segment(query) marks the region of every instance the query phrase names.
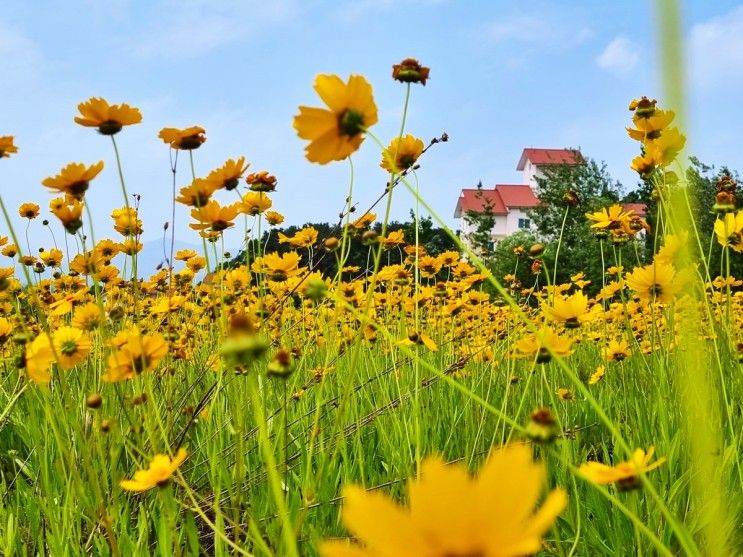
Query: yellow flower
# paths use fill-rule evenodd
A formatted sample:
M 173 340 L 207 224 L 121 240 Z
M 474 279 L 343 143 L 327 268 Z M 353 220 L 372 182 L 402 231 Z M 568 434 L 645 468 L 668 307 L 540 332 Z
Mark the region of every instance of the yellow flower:
M 563 324 L 567 328 L 577 328 L 583 323 L 591 320 L 595 314 L 589 313 L 588 298 L 582 291 L 577 291 L 569 296 L 555 295 L 552 305 L 543 305 L 542 310 L 549 319 Z
M 314 227 L 310 226 L 297 231 L 292 237 L 288 237 L 282 233 L 279 233 L 278 238 L 279 243 L 282 244 L 287 243 L 294 247 L 301 248 L 311 248 L 317 241 L 319 232 Z
M 74 118 L 74 121 L 82 126 L 98 128 L 98 132 L 104 135 L 113 135 L 121 131 L 123 126 L 137 124 L 142 121 L 142 116 L 138 108 L 125 104 L 110 105 L 105 99 L 92 97 L 87 101 L 79 104 L 78 109 L 81 115 Z
M 626 340 L 619 341 L 612 339 L 606 347 L 602 349 L 602 354 L 605 359 L 609 361 L 622 361 L 628 357 L 631 354 L 631 350 Z
M 18 153 L 18 148 L 14 144 L 14 136 L 0 136 L 0 158 L 8 157 L 12 154 Z
M 329 109 L 299 106 L 300 113 L 294 119 L 294 126 L 299 137 L 311 141 L 305 149 L 306 156 L 309 161 L 322 164 L 345 159 L 359 148 L 364 138 L 363 133 L 378 121 L 377 108 L 374 102 L 371 86 L 363 76 L 351 75 L 346 84 L 336 75 L 318 75 L 315 80 L 314 87 L 319 96 L 327 105 Z
M 246 181 L 251 191 L 260 192 L 272 192 L 275 190 L 277 183 L 277 178 L 265 170 L 254 173 L 250 173 L 246 178 Z
M 300 257 L 297 253 L 293 251 L 280 255 L 276 252 L 269 253 L 256 259 L 253 264 L 253 270 L 259 273 L 266 274 L 269 280 L 277 282 L 282 282 L 295 275 L 300 271 L 298 266 Z
M 278 226 L 284 222 L 284 217 L 282 214 L 275 211 L 267 211 L 265 215 L 268 223 L 272 226 Z
M 530 334 L 516 342 L 515 347 L 519 356 L 536 358 L 536 363 L 548 363 L 551 359 L 552 355 L 557 355 L 563 357 L 571 354 L 572 339 L 558 335 L 550 327 L 543 327 L 534 334 Z
M 50 204 L 50 208 L 52 212 L 60 221 L 67 232 L 74 235 L 78 231 L 82 225 L 82 214 L 83 206 L 82 202 L 72 198 L 67 198 L 71 201 L 69 203 L 61 198 L 55 198 Z
M 382 163 L 381 161 L 380 166 L 389 172 L 397 174 L 407 170 L 413 166 L 424 150 L 424 145 L 423 141 L 409 134 L 404 135 L 406 136 L 394 138 L 383 152 Z
M 222 167 L 216 169 L 210 172 L 206 179 L 206 181 L 212 184 L 217 189 L 223 188 L 229 191 L 234 189 L 239 185 L 239 181 L 250 165 L 243 156 L 236 160 L 232 159 L 227 160 Z
M 636 129 L 626 128 L 629 135 L 632 139 L 643 142 L 650 141 L 658 138 L 662 134 L 662 130 L 668 126 L 675 117 L 674 112 L 655 109 L 651 116 L 645 117 L 635 115 L 633 119 Z
M 642 267 L 637 267 L 630 273 L 625 276 L 625 281 L 628 287 L 632 289 L 641 299 L 655 300 L 662 303 L 669 303 L 682 288 L 676 272 L 672 265 L 661 261 L 657 261 L 652 264 Z
M 191 214 L 192 218 L 196 219 L 199 222 L 189 224 L 189 227 L 195 230 L 204 230 L 209 229 L 215 232 L 220 232 L 235 225 L 234 220 L 240 209 L 240 204 L 236 203 L 231 205 L 221 206 L 215 201 L 211 200 L 205 206 L 192 209 Z
M 714 224 L 714 231 L 718 241 L 721 246 L 729 248 L 737 252 L 743 252 L 743 210 L 736 213 L 727 213 L 722 217 L 716 220 Z
M 90 302 L 75 309 L 72 321 L 72 326 L 78 329 L 89 331 L 96 329 L 103 321 L 104 316 L 98 304 L 94 302 Z
M 658 167 L 664 168 L 674 161 L 679 152 L 684 148 L 686 140 L 685 136 L 679 132 L 677 128 L 669 128 L 662 133 L 660 137 L 646 144 L 647 152 L 653 159 Z
M 272 202 L 268 195 L 262 192 L 248 191 L 242 198 L 241 209 L 244 213 L 252 215 L 258 215 L 271 208 Z
M 62 369 L 68 369 L 85 359 L 90 352 L 92 347 L 92 343 L 89 337 L 81 330 L 73 327 L 63 326 L 57 329 L 53 334 L 53 343 L 58 365 Z
M 111 216 L 114 221 L 114 229 L 121 234 L 125 236 L 134 236 L 142 234 L 143 230 L 142 225 L 143 225 L 142 221 L 138 218 L 138 211 L 133 207 L 123 207 L 112 211 Z
M 204 179 L 197 178 L 189 186 L 181 188 L 179 192 L 179 196 L 175 198 L 176 202 L 189 206 L 196 207 L 203 207 L 208 203 L 212 195 L 218 188 L 215 182 Z
M 104 162 L 100 161 L 88 167 L 80 163 L 71 163 L 64 167 L 57 176 L 45 178 L 42 182 L 44 186 L 62 193 L 69 195 L 78 200 L 82 199 L 89 186 L 89 182 L 93 179 L 100 173 L 104 166 Z
M 391 249 L 405 244 L 404 231 L 401 229 L 389 232 L 386 236 L 380 238 L 380 240 L 384 249 Z
M 430 68 L 422 66 L 415 58 L 406 58 L 399 64 L 394 64 L 392 74 L 393 79 L 404 83 L 421 83 L 424 87 L 429 76 L 430 72 Z
M 598 383 L 598 382 L 602 380 L 605 374 L 605 368 L 603 365 L 599 365 L 589 379 L 588 382 L 589 385 L 594 385 Z
M 593 221 L 591 228 L 595 229 L 620 230 L 626 233 L 633 233 L 630 227 L 631 218 L 634 211 L 632 210 L 625 211 L 620 204 L 614 204 L 608 208 L 604 208 L 594 213 L 586 213 L 587 220 Z
M 119 345 L 118 350 L 110 355 L 108 359 L 108 371 L 102 377 L 105 382 L 116 382 L 127 379 L 131 379 L 143 372 L 152 370 L 158 366 L 160 361 L 168 352 L 168 345 L 161 333 L 154 333 L 150 335 L 142 335 L 137 329 L 124 332 L 121 338 L 123 342 Z
M 56 248 L 53 248 L 48 251 L 44 250 L 45 251 L 40 252 L 39 257 L 44 263 L 47 267 L 58 267 L 60 266 L 64 256 L 62 251 Z
M 159 132 L 158 136 L 173 149 L 186 150 L 192 150 L 201 146 L 206 140 L 204 128 L 197 126 L 193 126 L 185 129 L 169 128 L 164 128 Z
M 49 368 L 51 364 L 55 359 L 49 335 L 42 331 L 33 341 L 26 345 L 25 354 L 26 371 L 30 379 L 35 383 L 49 383 L 51 379 Z
M 423 346 L 430 351 L 435 352 L 439 350 L 434 340 L 429 336 L 424 333 L 413 332 L 406 338 L 396 343 L 401 346 Z
M 367 491 L 358 486 L 344 487 L 343 524 L 363 546 L 337 541 L 326 541 L 319 547 L 322 557 L 414 557 L 483 556 L 514 557 L 538 552 L 542 546 L 541 538 L 566 506 L 566 493 L 560 489 L 553 490 L 538 510 L 533 512 L 546 477 L 544 466 L 532 461 L 531 448 L 525 445 L 512 445 L 494 452 L 475 478 L 470 477 L 464 465 L 446 465 L 440 457 L 429 457 L 423 463 L 419 479 L 410 481 L 408 489 L 409 507 L 400 506 L 381 493 Z
M 121 480 L 119 484 L 121 488 L 128 491 L 139 492 L 145 491 L 158 486 L 164 486 L 169 480 L 185 460 L 187 456 L 187 452 L 185 448 L 180 448 L 174 458 L 161 454 L 155 455 L 148 468 L 149 469 L 136 471 L 132 480 Z
M 26 218 L 30 220 L 38 217 L 40 209 L 39 205 L 32 203 L 24 203 L 20 205 L 18 210 L 19 214 L 22 218 Z
M 597 462 L 586 462 L 580 466 L 579 472 L 590 481 L 599 485 L 607 485 L 615 483 L 622 491 L 639 487 L 640 483 L 639 476 L 656 468 L 665 462 L 665 458 L 658 459 L 651 464 L 650 461 L 654 453 L 654 447 L 650 447 L 647 453 L 642 449 L 636 449 L 632 456 L 631 460 L 612 466 Z

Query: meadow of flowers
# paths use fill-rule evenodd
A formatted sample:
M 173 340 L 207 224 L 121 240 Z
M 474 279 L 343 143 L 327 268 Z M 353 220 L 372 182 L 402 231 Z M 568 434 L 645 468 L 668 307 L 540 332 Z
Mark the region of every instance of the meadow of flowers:
M 202 127 L 164 128 L 158 136 L 171 151 L 173 202 L 191 207 L 189 227 L 202 243 L 203 251 L 169 249 L 168 262 L 153 276 L 141 276 L 136 262 L 146 224 L 138 217 L 138 198 L 126 190 L 126 153 L 119 151 L 115 136 L 143 120 L 139 108 L 94 97 L 80 104 L 74 122 L 98 132 L 111 154 L 101 162 L 71 163 L 40 182 L 39 197 L 49 192 L 49 246 L 35 253 L 21 232 L 47 217 L 31 200 L 14 212 L 0 201 L 7 233 L 0 238 L 7 266 L 0 269 L 0 555 L 222 555 L 360 557 L 499 557 L 525 555 L 735 555 L 743 553 L 742 361 L 743 281 L 707 264 L 706 254 L 715 249 L 727 262 L 743 253 L 743 211 L 738 211 L 734 179 L 718 182 L 714 234 L 703 238 L 691 217 L 694 197 L 683 176 L 684 134 L 674 126 L 674 113 L 645 97 L 631 101 L 627 132 L 638 145 L 638 158 L 627 162 L 652 186 L 659 202 L 652 253 L 623 264 L 614 247 L 637 243 L 651 229 L 641 217 L 616 205 L 584 215 L 568 188 L 564 206 L 593 229 L 606 254 L 602 285 L 591 284 L 579 273 L 563 284 L 553 284 L 539 243 L 516 250 L 535 278 L 533 286 L 494 274 L 451 233 L 460 250 L 430 255 L 415 237 L 385 230 L 397 190 L 407 190 L 417 199 L 418 213 L 429 208 L 418 192 L 415 171 L 447 136 L 425 142 L 407 131 L 404 115 L 398 136 L 382 142 L 371 130 L 378 118 L 371 84 L 362 76 L 317 75 L 314 85 L 323 107 L 300 106 L 292 122 L 312 164 L 342 163 L 360 148 L 381 150 L 380 165 L 390 173 L 374 208 L 355 206 L 352 178 L 334 236 L 322 237 L 311 227 L 279 240 L 292 249 L 267 253 L 259 240 L 285 219 L 271 204 L 278 178 L 239 157 L 200 177 L 192 164 L 208 135 Z M 423 93 L 430 70 L 411 58 L 393 66 L 393 75 L 407 111 L 412 91 Z M 85 196 L 102 171 L 119 174 L 123 203 L 117 207 L 88 207 Z M 367 268 L 345 266 L 352 238 L 368 246 Z M 12 135 L 0 137 L 0 159 L 24 155 Z M 90 211 L 110 211 L 112 230 L 92 230 Z M 224 234 L 244 239 L 242 252 L 234 259 L 224 256 Z M 339 271 L 330 277 L 316 270 L 322 258 L 333 258 Z M 386 264 L 390 250 L 405 254 L 403 264 Z

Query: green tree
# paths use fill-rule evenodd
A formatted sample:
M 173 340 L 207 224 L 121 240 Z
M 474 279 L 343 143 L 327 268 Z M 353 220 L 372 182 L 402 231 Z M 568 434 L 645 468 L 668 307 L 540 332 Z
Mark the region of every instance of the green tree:
M 554 277 L 557 283 L 567 282 L 572 275 L 583 272 L 592 283 L 590 290 L 594 291 L 601 287 L 603 279 L 602 261 L 605 268 L 620 262 L 627 270 L 637 261 L 638 252 L 632 242 L 624 246 L 612 246 L 596 238 L 584 214 L 594 212 L 618 202 L 622 191 L 622 186 L 610 176 L 604 163 L 600 165 L 594 160 L 589 158 L 579 165 L 554 165 L 542 167 L 542 176 L 537 178 L 539 205 L 529 211 L 540 237 L 547 243 L 546 260 L 550 282 Z M 557 271 L 549 265 L 551 259 L 556 261 Z

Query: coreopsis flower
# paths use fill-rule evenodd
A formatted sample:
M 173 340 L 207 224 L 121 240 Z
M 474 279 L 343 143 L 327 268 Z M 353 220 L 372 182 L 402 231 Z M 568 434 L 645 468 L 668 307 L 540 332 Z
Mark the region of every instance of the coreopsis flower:
M 41 332 L 35 339 L 26 345 L 25 350 L 25 362 L 26 372 L 31 380 L 35 383 L 40 384 L 48 384 L 51 380 L 51 376 L 49 369 L 52 362 L 54 362 L 55 358 L 50 337 L 46 332 Z
M 133 207 L 123 207 L 112 211 L 111 216 L 114 221 L 114 229 L 121 234 L 125 236 L 137 236 L 142 234 L 143 230 L 143 223 L 138 217 L 138 211 Z
M 673 266 L 667 263 L 657 261 L 652 264 L 642 267 L 637 267 L 630 273 L 626 274 L 625 279 L 627 286 L 635 292 L 637 296 L 643 299 L 665 303 L 670 302 L 681 289 L 680 279 Z
M 175 198 L 176 202 L 193 207 L 202 207 L 206 205 L 217 188 L 217 183 L 206 179 L 197 178 L 188 186 L 181 188 L 179 192 L 179 196 Z
M 620 204 L 614 204 L 608 208 L 602 208 L 601 210 L 591 213 L 586 213 L 587 220 L 593 221 L 591 228 L 596 230 L 619 231 L 629 234 L 633 233 L 630 225 L 632 216 L 634 212 L 633 210 L 625 210 Z
M 329 109 L 299 106 L 300 113 L 294 119 L 294 126 L 299 137 L 311 141 L 305 149 L 306 156 L 309 161 L 322 164 L 345 159 L 359 148 L 364 139 L 364 132 L 378 121 L 377 108 L 374 102 L 371 86 L 363 76 L 351 75 L 346 84 L 336 75 L 318 75 L 315 80 L 314 87 L 319 96 L 327 105 Z
M 177 251 L 174 257 L 175 260 L 186 261 L 198 255 L 195 250 L 189 249 L 182 249 Z
M 439 351 L 437 345 L 433 339 L 425 333 L 419 332 L 412 332 L 405 338 L 397 342 L 397 345 L 402 346 L 422 346 L 433 352 Z
M 113 105 L 110 105 L 105 99 L 92 97 L 87 101 L 79 104 L 78 109 L 81 115 L 74 118 L 74 121 L 80 125 L 87 127 L 94 127 L 98 129 L 98 132 L 104 135 L 113 135 L 119 132 L 124 126 L 137 124 L 142 121 L 142 116 L 140 110 L 125 103 Z
M 103 258 L 107 260 L 112 260 L 119 252 L 120 244 L 109 239 L 105 239 L 98 242 L 94 248 L 97 253 Z
M 181 150 L 191 150 L 196 149 L 202 145 L 206 140 L 204 127 L 196 126 L 183 129 L 173 128 L 164 128 L 159 132 L 158 137 L 162 139 L 165 143 L 169 144 L 171 148 Z
M 239 184 L 240 180 L 250 165 L 243 155 L 238 159 L 229 159 L 219 168 L 213 170 L 206 176 L 205 180 L 215 186 L 215 189 L 224 189 L 229 191 L 235 189 Z
M 3 247 L 1 254 L 7 257 L 8 257 L 12 258 L 16 256 L 18 252 L 18 247 L 14 244 L 8 244 Z
M 266 211 L 272 206 L 272 202 L 268 195 L 262 192 L 250 191 L 242 196 L 241 207 L 242 212 L 251 215 L 258 215 Z
M 376 219 L 376 214 L 371 212 L 365 212 L 362 216 L 355 220 L 351 223 L 351 227 L 357 230 L 362 230 L 368 228 Z
M 93 275 L 99 272 L 104 263 L 103 259 L 96 251 L 89 251 L 89 252 L 77 254 L 70 262 L 70 268 L 78 273 L 82 275 Z
M 567 328 L 577 328 L 583 323 L 591 320 L 596 315 L 589 312 L 589 301 L 587 296 L 581 291 L 577 291 L 569 296 L 556 295 L 550 304 L 544 304 L 541 309 L 547 317 L 553 321 L 561 323 Z
M 537 363 L 546 363 L 550 361 L 553 355 L 564 357 L 570 355 L 573 342 L 571 338 L 559 335 L 553 331 L 550 327 L 543 327 L 535 333 L 529 334 L 517 341 L 515 347 L 517 351 L 517 356 L 535 358 Z
M 42 185 L 58 192 L 66 194 L 78 200 L 82 200 L 89 186 L 90 181 L 94 179 L 102 170 L 104 166 L 104 162 L 100 161 L 88 167 L 81 163 L 70 163 L 61 170 L 59 174 L 53 177 L 47 177 L 42 181 Z
M 630 347 L 626 340 L 623 339 L 619 341 L 612 339 L 606 347 L 602 349 L 603 358 L 609 361 L 622 361 L 628 357 L 631 353 Z
M 119 484 L 121 488 L 127 491 L 138 492 L 146 491 L 157 486 L 161 487 L 167 484 L 169 480 L 186 459 L 187 455 L 186 449 L 181 447 L 172 459 L 168 456 L 163 454 L 158 454 L 154 456 L 147 469 L 136 471 L 132 480 L 121 480 Z
M 6 158 L 13 154 L 18 153 L 18 148 L 14 145 L 14 136 L 0 136 L 0 158 Z
M 285 219 L 282 214 L 275 211 L 268 211 L 264 214 L 269 225 L 273 226 L 277 226 L 283 223 Z
M 407 170 L 413 166 L 424 150 L 424 142 L 410 134 L 404 135 L 406 136 L 394 138 L 383 152 L 380 166 L 391 173 L 398 174 Z
M 162 359 L 168 352 L 168 345 L 161 333 L 143 334 L 135 329 L 124 331 L 119 340 L 117 350 L 108 357 L 108 370 L 103 376 L 103 380 L 107 382 L 116 382 L 132 378 L 146 371 L 150 371 L 156 368 Z
M 56 198 L 50 202 L 50 210 L 59 220 L 67 232 L 74 235 L 83 225 L 82 219 L 83 203 L 76 199 L 70 197 L 68 201 L 62 198 Z
M 240 203 L 222 206 L 214 200 L 210 200 L 206 205 L 191 210 L 191 217 L 199 222 L 189 224 L 189 227 L 195 230 L 204 230 L 209 229 L 215 232 L 221 232 L 226 229 L 234 226 L 234 221 L 240 210 Z
M 90 302 L 80 306 L 75 309 L 71 323 L 72 326 L 83 331 L 92 331 L 98 328 L 103 322 L 104 316 L 98 304 L 94 302 Z
M 626 128 L 629 136 L 637 141 L 646 142 L 654 140 L 658 138 L 662 135 L 664 129 L 671 123 L 675 116 L 674 112 L 655 109 L 651 115 L 646 117 L 635 115 L 632 120 L 636 128 Z
M 586 462 L 580 466 L 579 473 L 592 482 L 599 485 L 605 485 L 616 484 L 620 490 L 629 490 L 641 486 L 640 475 L 655 469 L 664 463 L 666 459 L 662 458 L 650 463 L 655 451 L 654 447 L 650 447 L 646 453 L 643 449 L 636 449 L 630 460 L 613 466 L 593 461 Z
M 296 232 L 293 237 L 288 237 L 282 233 L 279 233 L 278 240 L 280 244 L 288 243 L 290 245 L 297 248 L 310 248 L 317 242 L 319 233 L 314 227 L 308 226 Z
M 393 65 L 392 75 L 393 79 L 404 83 L 421 83 L 424 87 L 430 73 L 430 68 L 424 67 L 415 58 L 406 58 L 399 64 Z
M 299 273 L 299 255 L 293 251 L 280 255 L 276 252 L 269 253 L 256 259 L 253 263 L 253 271 L 267 275 L 269 280 L 277 282 L 282 282 Z
M 250 190 L 256 192 L 271 192 L 275 191 L 277 183 L 277 178 L 264 170 L 254 173 L 247 174 L 246 181 Z
M 662 133 L 658 139 L 646 143 L 647 154 L 653 159 L 656 167 L 663 168 L 667 166 L 673 162 L 684 147 L 686 142 L 686 137 L 679 132 L 677 128 L 669 128 Z
M 383 248 L 387 250 L 404 245 L 405 243 L 404 231 L 401 229 L 394 231 L 390 232 L 385 236 L 380 238 Z
M 588 385 L 594 385 L 598 383 L 602 380 L 605 375 L 605 368 L 603 365 L 599 365 L 591 376 L 588 380 Z
M 26 218 L 31 220 L 38 217 L 40 209 L 39 205 L 32 203 L 24 203 L 20 205 L 18 210 L 19 214 L 22 218 Z
M 727 213 L 723 216 L 717 219 L 714 224 L 714 231 L 719 244 L 724 247 L 727 247 L 737 252 L 743 252 L 743 210 L 736 213 Z
M 123 242 L 118 245 L 119 252 L 131 256 L 133 256 L 138 253 L 143 249 L 143 244 L 134 238 L 132 237 L 128 237 Z
M 452 556 L 513 557 L 537 553 L 542 547 L 542 538 L 566 505 L 566 494 L 561 488 L 551 491 L 538 510 L 533 512 L 547 475 L 543 465 L 532 462 L 531 448 L 526 445 L 511 445 L 493 452 L 476 477 L 472 478 L 463 464 L 448 465 L 438 456 L 429 457 L 424 460 L 419 477 L 408 484 L 408 507 L 402 507 L 383 494 L 356 486 L 344 487 L 342 518 L 344 524 L 359 544 L 337 541 L 325 541 L 319 546 L 322 557 L 379 557 L 408 556 L 445 557 Z
M 61 369 L 69 369 L 85 359 L 92 349 L 92 343 L 87 334 L 83 331 L 74 327 L 66 326 L 62 326 L 53 332 L 53 345 L 57 363 Z
M 62 251 L 56 248 L 51 248 L 53 249 L 41 251 L 39 255 L 40 258 L 47 267 L 60 267 L 62 261 L 64 256 Z

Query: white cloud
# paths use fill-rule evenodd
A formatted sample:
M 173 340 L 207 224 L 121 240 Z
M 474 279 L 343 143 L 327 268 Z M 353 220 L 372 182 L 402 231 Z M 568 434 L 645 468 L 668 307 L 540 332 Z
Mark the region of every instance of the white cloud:
M 640 56 L 638 45 L 624 36 L 619 36 L 610 42 L 601 54 L 596 59 L 596 63 L 599 68 L 622 75 L 628 74 L 637 66 Z
M 489 39 L 494 42 L 515 42 L 544 45 L 548 44 L 568 48 L 582 44 L 593 37 L 593 32 L 588 26 L 577 24 L 575 20 L 565 18 L 556 14 L 539 13 L 541 14 L 517 14 L 505 16 L 494 21 L 487 26 L 486 33 Z
M 273 0 L 269 2 L 263 2 L 259 0 L 224 0 L 217 2 L 202 0 L 182 0 L 177 2 L 167 0 L 161 3 L 162 8 L 154 19 L 158 23 L 147 28 L 133 48 L 135 54 L 145 57 L 154 55 L 187 58 L 198 56 L 215 49 L 244 40 L 251 36 L 259 35 L 265 26 L 281 24 L 295 16 L 299 8 L 296 0 Z
M 707 87 L 728 86 L 733 82 L 740 83 L 743 72 L 743 6 L 740 6 L 725 14 L 694 25 L 691 30 L 689 40 L 690 49 L 689 56 L 692 82 Z
M 32 40 L 16 30 L 0 22 L 0 73 L 3 77 L 3 88 L 7 90 L 28 82 L 37 78 L 43 59 L 42 51 Z

